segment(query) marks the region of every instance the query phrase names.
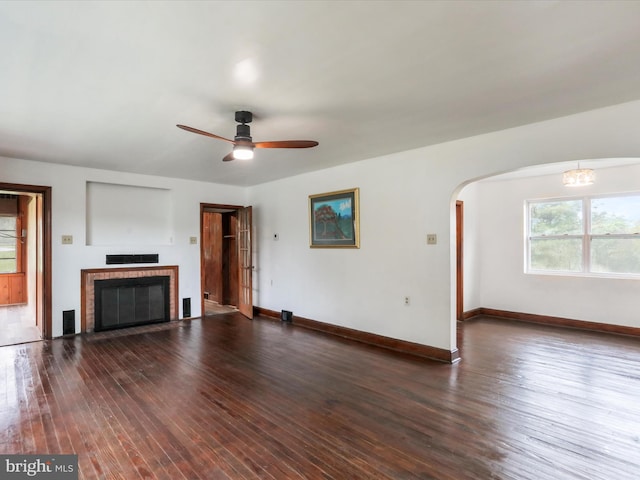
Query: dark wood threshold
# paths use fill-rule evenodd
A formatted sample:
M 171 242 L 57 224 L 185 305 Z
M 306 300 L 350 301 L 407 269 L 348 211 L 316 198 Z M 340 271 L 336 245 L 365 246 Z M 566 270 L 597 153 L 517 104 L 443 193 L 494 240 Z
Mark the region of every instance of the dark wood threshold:
M 640 337 L 640 328 L 626 326 L 616 325 L 550 316 L 508 311 L 481 307 L 464 313 L 463 312 L 462 321 L 470 320 L 479 316 L 489 316 L 501 319 L 521 321 L 549 325 L 606 333 L 610 333 Z
M 456 363 L 460 358 L 458 348 L 452 351 L 392 338 L 345 327 L 330 324 L 297 316 L 293 316 L 292 323 L 295 325 L 364 343 L 392 350 L 403 353 L 448 363 Z M 278 312 L 260 307 L 254 307 L 255 313 L 259 315 L 280 321 L 280 312 Z

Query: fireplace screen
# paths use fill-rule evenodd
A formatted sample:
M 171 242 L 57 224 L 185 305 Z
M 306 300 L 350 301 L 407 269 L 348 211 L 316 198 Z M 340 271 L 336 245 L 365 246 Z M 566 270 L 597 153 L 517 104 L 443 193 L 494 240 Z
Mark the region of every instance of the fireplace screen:
M 169 289 L 170 285 L 170 276 L 152 276 L 148 277 L 117 279 L 96 280 L 94 284 L 95 290 L 95 331 L 101 331 L 145 324 L 169 321 L 170 317 L 169 311 L 170 301 Z

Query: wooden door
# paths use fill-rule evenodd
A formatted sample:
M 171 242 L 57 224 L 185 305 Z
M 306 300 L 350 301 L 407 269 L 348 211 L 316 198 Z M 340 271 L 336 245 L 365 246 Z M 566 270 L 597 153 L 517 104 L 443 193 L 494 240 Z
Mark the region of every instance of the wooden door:
M 251 229 L 252 225 L 252 206 L 242 208 L 237 211 L 238 217 L 237 241 L 238 249 L 238 267 L 239 289 L 238 308 L 241 313 L 248 318 L 253 319 L 252 286 L 252 276 L 253 272 L 252 261 Z
M 223 291 L 222 254 L 223 237 L 222 226 L 222 214 L 214 212 L 210 212 L 204 211 L 202 215 L 202 245 L 203 281 L 205 296 L 208 295 L 208 299 L 223 304 Z

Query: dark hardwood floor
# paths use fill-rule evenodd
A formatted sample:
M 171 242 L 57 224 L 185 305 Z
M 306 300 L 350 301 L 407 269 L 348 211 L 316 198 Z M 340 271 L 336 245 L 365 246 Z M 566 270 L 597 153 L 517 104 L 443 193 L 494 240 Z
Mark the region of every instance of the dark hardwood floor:
M 235 314 L 0 348 L 0 453 L 78 453 L 81 479 L 163 479 L 532 479 L 637 480 L 640 476 L 640 342 L 634 338 L 484 318 L 460 324 L 461 362 L 451 365 L 414 358 L 265 319 L 247 320 Z

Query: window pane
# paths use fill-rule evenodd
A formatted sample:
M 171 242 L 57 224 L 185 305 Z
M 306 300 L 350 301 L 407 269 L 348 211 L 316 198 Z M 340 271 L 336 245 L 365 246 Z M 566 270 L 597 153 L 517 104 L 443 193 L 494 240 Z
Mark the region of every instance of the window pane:
M 0 273 L 15 273 L 16 271 L 16 262 L 15 258 L 11 259 L 6 259 L 0 258 Z
M 594 234 L 631 234 L 640 232 L 640 196 L 630 196 L 595 198 L 591 200 L 591 232 Z
M 14 238 L 16 232 L 15 231 L 0 230 L 0 251 L 4 250 L 8 248 L 15 250 L 16 238 Z
M 579 272 L 583 270 L 582 263 L 582 239 L 578 238 L 566 238 L 559 239 L 555 238 L 543 239 L 534 239 L 530 240 L 531 270 L 538 270 L 564 271 L 575 272 Z
M 627 273 L 640 274 L 640 238 L 597 238 L 592 240 L 591 245 L 591 271 L 599 273 Z
M 530 203 L 530 231 L 532 236 L 555 235 L 579 235 L 583 234 L 583 223 L 582 200 L 572 200 L 568 201 L 544 202 Z
M 16 217 L 10 217 L 0 216 L 0 273 L 12 273 L 16 272 L 16 229 Z
M 15 233 L 16 221 L 16 217 L 10 216 L 0 216 L 0 231 L 9 230 L 13 230 Z
M 16 272 L 17 263 L 16 262 L 16 256 L 15 239 L 12 245 L 7 245 L 6 243 L 0 242 L 0 273 L 12 273 Z M 7 240 L 1 237 L 0 237 L 0 240 Z

